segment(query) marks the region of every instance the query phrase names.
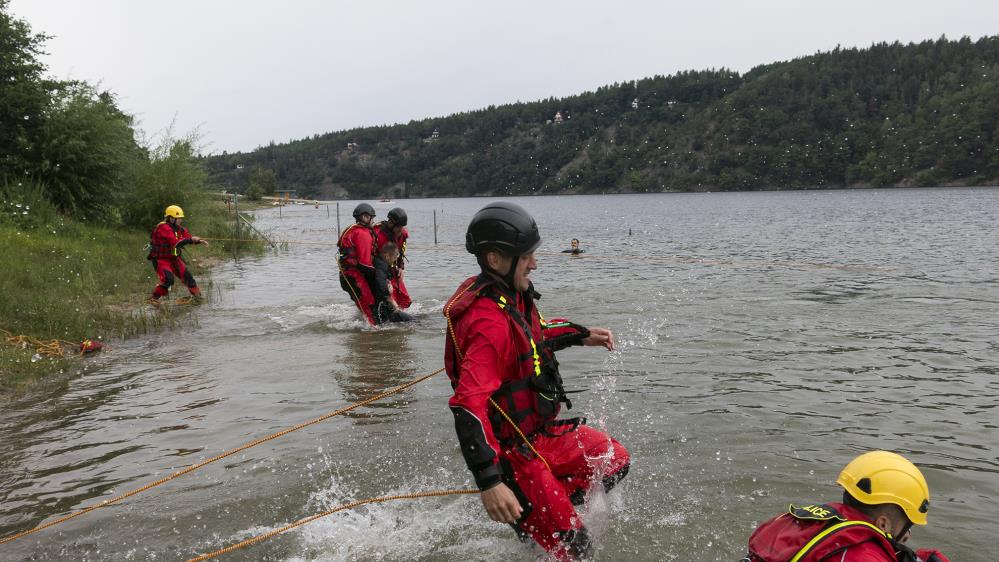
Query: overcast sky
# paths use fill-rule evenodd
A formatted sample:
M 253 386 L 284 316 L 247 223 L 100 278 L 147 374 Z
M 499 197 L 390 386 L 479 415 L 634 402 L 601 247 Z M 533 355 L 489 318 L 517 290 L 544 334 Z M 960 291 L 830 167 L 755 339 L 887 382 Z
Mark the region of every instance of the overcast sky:
M 44 61 L 53 77 L 95 82 L 117 94 L 122 108 L 138 117 L 142 129 L 153 138 L 174 121 L 177 137 L 198 130 L 206 153 L 233 152 L 355 127 L 405 122 L 508 103 L 571 95 L 612 83 L 686 70 L 725 67 L 742 72 L 754 66 L 841 47 L 866 47 L 873 43 L 999 34 L 999 0 L 771 0 L 721 1 L 537 0 L 465 1 L 299 0 L 180 0 L 154 2 L 138 0 L 12 0 L 10 10 L 37 31 L 52 35 Z

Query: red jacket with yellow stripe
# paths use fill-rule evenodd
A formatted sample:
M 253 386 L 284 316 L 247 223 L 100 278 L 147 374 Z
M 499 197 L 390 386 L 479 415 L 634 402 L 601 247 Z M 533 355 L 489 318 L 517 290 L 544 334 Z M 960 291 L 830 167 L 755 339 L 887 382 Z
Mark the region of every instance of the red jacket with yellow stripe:
M 149 260 L 181 258 L 181 248 L 187 244 L 192 242 L 192 237 L 189 231 L 184 227 L 176 223 L 172 224 L 164 221 L 157 224 L 152 232 L 150 242 L 150 251 L 147 257 Z
M 586 328 L 559 319 L 544 324 L 534 304 L 534 287 L 523 293 L 512 292 L 484 274 L 465 280 L 444 306 L 444 314 L 448 321 L 448 331 L 445 349 L 445 366 L 455 392 L 448 403 L 455 417 L 456 430 L 464 457 L 480 488 L 485 489 L 500 481 L 498 462 L 500 452 L 518 444 L 523 438 L 513 429 L 514 424 L 527 439 L 555 420 L 565 399 L 554 351 L 579 343 L 590 334 Z
M 864 513 L 843 504 L 831 502 L 823 505 L 811 505 L 799 508 L 792 505 L 787 512 L 760 525 L 750 537 L 748 561 L 755 562 L 815 562 L 833 560 L 876 562 L 896 562 L 901 559 L 897 556 L 895 546 L 884 532 L 875 526 Z

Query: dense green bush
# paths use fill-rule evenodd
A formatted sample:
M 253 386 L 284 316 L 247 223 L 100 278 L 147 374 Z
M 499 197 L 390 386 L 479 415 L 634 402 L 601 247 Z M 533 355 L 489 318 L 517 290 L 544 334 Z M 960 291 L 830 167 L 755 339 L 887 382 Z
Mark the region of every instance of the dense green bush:
M 133 118 L 119 109 L 114 95 L 81 82 L 62 82 L 46 79 L 39 59 L 46 36 L 33 33 L 29 25 L 9 14 L 9 0 L 0 0 L 0 153 L 0 191 L 11 204 L 31 205 L 38 210 L 55 208 L 66 216 L 108 226 L 138 227 L 146 231 L 161 219 L 166 205 L 177 204 L 192 208 L 203 207 L 207 201 L 205 173 L 195 155 L 196 138 L 175 139 L 169 133 L 155 146 L 144 146 L 137 141 Z M 35 225 L 38 215 L 30 212 L 17 220 Z M 8 222 L 14 216 L 4 203 L 0 210 L 8 213 L 1 220 Z
M 114 224 L 117 218 L 115 210 L 121 197 L 137 187 L 131 173 L 147 160 L 146 152 L 135 141 L 132 119 L 116 106 L 113 95 L 106 92 L 100 93 L 83 83 L 63 84 L 53 97 L 28 173 L 47 188 L 50 200 L 62 211 L 80 218 Z
M 130 173 L 131 183 L 120 195 L 118 205 L 124 225 L 149 229 L 163 218 L 165 208 L 170 205 L 181 205 L 189 215 L 192 209 L 205 206 L 208 199 L 205 189 L 206 179 L 204 171 L 194 155 L 194 138 L 178 140 L 167 135 L 157 147 L 149 149 L 149 158 L 135 164 Z

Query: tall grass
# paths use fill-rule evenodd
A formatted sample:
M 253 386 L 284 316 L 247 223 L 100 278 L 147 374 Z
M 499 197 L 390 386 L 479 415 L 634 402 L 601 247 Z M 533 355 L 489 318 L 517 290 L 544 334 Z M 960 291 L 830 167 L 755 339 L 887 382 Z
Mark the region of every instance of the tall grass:
M 0 145 L 0 310 L 0 329 L 38 339 L 77 341 L 87 338 L 125 337 L 159 327 L 170 318 L 140 306 L 157 281 L 143 248 L 168 204 L 185 208 L 189 228 L 198 235 L 221 238 L 230 231 L 222 205 L 212 205 L 204 169 L 196 156 L 197 134 L 177 140 L 169 128 L 154 145 L 139 140 L 134 118 L 119 108 L 114 93 L 81 82 L 46 79 L 44 65 L 39 61 L 47 35 L 33 33 L 29 24 L 9 14 L 9 0 L 0 0 Z M 32 361 L 33 350 L 12 348 L 0 340 L 0 391 L 24 377 L 57 368 L 46 361 Z M 187 256 L 210 254 L 220 257 L 241 250 L 241 245 L 224 244 L 207 248 L 191 248 Z M 193 259 L 188 263 L 196 277 L 205 273 Z
M 39 187 L 30 185 L 0 186 L 0 255 L 4 259 L 5 272 L 0 277 L 0 328 L 17 335 L 24 335 L 43 340 L 57 339 L 77 343 L 86 338 L 107 341 L 151 332 L 182 320 L 170 306 L 160 310 L 143 303 L 158 281 L 150 262 L 146 259 L 149 230 L 115 228 L 70 219 L 60 214 L 40 194 Z M 9 390 L 36 376 L 66 368 L 67 362 L 34 358 L 34 347 L 16 348 L 0 343 L 0 391 Z M 224 206 L 204 197 L 184 209 L 189 218 L 184 224 L 196 235 L 210 237 L 231 237 L 232 222 Z M 236 252 L 248 249 L 259 252 L 261 244 L 229 244 L 187 247 L 185 260 L 207 295 L 211 294 L 212 283 L 204 263 L 217 262 Z M 186 290 L 180 282 L 174 284 L 173 296 L 186 295 Z

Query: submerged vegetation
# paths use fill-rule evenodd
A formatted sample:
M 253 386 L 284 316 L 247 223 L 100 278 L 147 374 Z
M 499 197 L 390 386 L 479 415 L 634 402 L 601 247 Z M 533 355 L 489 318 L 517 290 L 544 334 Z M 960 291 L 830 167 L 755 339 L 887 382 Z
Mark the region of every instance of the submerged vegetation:
M 157 281 L 144 249 L 151 231 L 169 204 L 182 204 L 190 218 L 187 227 L 203 237 L 231 237 L 231 217 L 220 202 L 212 199 L 203 167 L 195 155 L 196 138 L 175 139 L 168 131 L 154 144 L 142 141 L 131 117 L 119 109 L 113 94 L 78 81 L 56 81 L 46 78 L 39 57 L 46 38 L 10 14 L 7 0 L 0 0 L 0 250 L 6 271 L 0 278 L 0 392 L 38 374 L 65 368 L 71 363 L 39 354 L 34 345 L 8 342 L 7 337 L 26 336 L 38 341 L 63 340 L 66 352 L 83 340 L 130 336 L 171 321 L 171 315 L 141 306 Z M 186 252 L 195 275 L 203 277 L 205 257 L 217 259 L 236 249 L 233 245 L 219 244 Z
M 692 71 L 616 84 L 575 96 L 501 106 L 392 126 L 369 127 L 324 134 L 286 144 L 271 144 L 249 153 L 221 154 L 205 161 L 213 177 L 229 188 L 243 192 L 250 185 L 249 170 L 261 167 L 274 171 L 281 189 L 295 189 L 305 197 L 445 196 L 615 192 L 641 192 L 995 184 L 999 178 L 999 137 L 995 116 L 999 106 L 999 36 L 974 41 L 941 39 L 914 44 L 880 43 L 865 49 L 841 49 L 757 67 L 743 74 L 727 70 Z

